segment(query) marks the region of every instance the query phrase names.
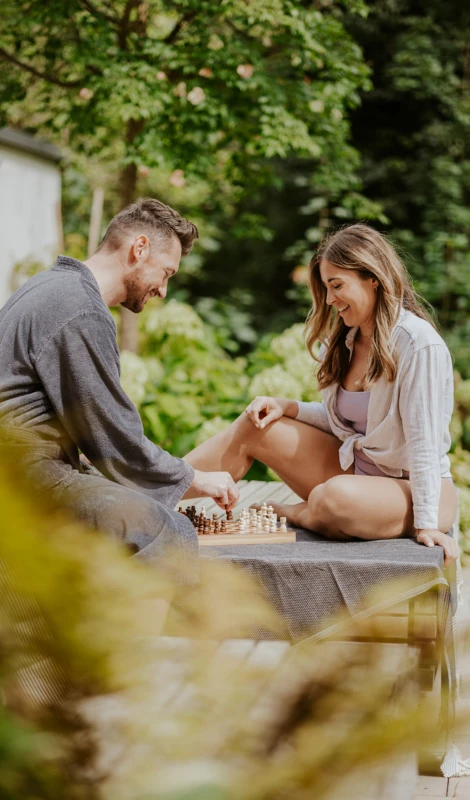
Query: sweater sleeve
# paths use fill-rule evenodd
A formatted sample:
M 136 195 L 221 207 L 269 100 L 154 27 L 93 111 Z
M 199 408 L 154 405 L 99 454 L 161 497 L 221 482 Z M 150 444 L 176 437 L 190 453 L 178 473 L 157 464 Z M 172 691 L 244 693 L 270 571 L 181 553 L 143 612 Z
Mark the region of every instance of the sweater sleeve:
M 298 413 L 296 418 L 300 421 L 318 428 L 328 433 L 332 433 L 331 427 L 329 423 L 325 407 L 323 402 L 314 401 L 308 402 L 298 401 Z M 319 351 L 319 359 L 322 360 L 326 351 L 326 345 L 322 344 Z
M 408 454 L 411 490 L 413 499 L 414 525 L 416 529 L 437 529 L 441 484 L 439 445 L 443 438 L 445 382 L 447 370 L 448 350 L 441 344 L 432 344 L 420 348 L 413 356 L 400 384 L 399 407 Z
M 298 413 L 296 419 L 300 421 L 318 428 L 328 433 L 332 433 L 323 402 L 314 401 L 310 402 L 297 401 L 298 405 Z
M 145 437 L 139 413 L 121 387 L 119 354 L 112 320 L 97 312 L 86 312 L 72 319 L 50 338 L 36 358 L 35 368 L 56 413 L 70 437 L 95 466 L 110 480 L 138 490 L 171 507 L 182 497 L 193 480 L 194 470 L 180 459 L 172 456 Z

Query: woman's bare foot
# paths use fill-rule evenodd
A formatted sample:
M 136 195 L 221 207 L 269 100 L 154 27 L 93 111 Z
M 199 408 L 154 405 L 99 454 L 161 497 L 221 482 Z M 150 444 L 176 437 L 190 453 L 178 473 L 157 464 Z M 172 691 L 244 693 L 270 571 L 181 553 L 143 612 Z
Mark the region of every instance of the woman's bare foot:
M 301 526 L 300 518 L 303 512 L 305 512 L 308 508 L 308 503 L 304 502 L 297 504 L 284 504 L 269 500 L 266 500 L 266 505 L 271 506 L 278 517 L 278 519 L 285 517 L 287 522 L 295 526 Z M 261 509 L 262 504 L 253 504 L 249 507 L 256 508 L 257 510 Z

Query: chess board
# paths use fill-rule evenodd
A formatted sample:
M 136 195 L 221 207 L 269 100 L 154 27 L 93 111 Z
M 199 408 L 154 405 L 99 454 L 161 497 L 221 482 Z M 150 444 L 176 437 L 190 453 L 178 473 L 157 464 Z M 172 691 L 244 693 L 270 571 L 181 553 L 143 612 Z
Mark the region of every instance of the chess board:
M 279 521 L 271 506 L 264 505 L 259 509 L 243 508 L 239 516 L 234 519 L 231 511 L 221 517 L 216 513 L 207 517 L 204 506 L 197 512 L 195 506 L 188 506 L 185 510 L 181 507 L 177 510 L 190 519 L 198 533 L 198 541 L 201 546 L 278 543 L 290 543 L 296 541 L 296 532 L 288 527 L 285 518 L 281 517 Z

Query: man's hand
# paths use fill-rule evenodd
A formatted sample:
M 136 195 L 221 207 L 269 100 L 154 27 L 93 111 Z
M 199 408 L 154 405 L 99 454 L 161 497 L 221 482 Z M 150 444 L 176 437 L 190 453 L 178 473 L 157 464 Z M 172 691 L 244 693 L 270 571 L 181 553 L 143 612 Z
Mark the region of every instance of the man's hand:
M 426 546 L 431 547 L 438 545 L 442 546 L 444 553 L 444 566 L 448 567 L 457 560 L 459 554 L 457 542 L 450 536 L 435 529 L 430 529 L 428 530 L 418 530 L 416 534 L 416 540 L 420 543 Z
M 228 511 L 235 507 L 239 498 L 239 491 L 231 476 L 228 472 L 205 472 L 196 470 L 193 481 L 183 498 L 202 497 L 211 497 L 217 504 L 221 508 Z

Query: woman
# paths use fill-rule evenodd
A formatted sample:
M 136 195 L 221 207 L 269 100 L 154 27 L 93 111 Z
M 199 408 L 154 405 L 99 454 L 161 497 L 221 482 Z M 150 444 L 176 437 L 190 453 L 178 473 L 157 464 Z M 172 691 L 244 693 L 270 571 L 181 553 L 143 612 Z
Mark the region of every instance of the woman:
M 257 397 L 230 427 L 192 451 L 185 460 L 198 470 L 228 470 L 236 481 L 243 477 L 255 458 L 271 467 L 305 502 L 294 505 L 271 504 L 293 524 L 316 531 L 334 540 L 410 537 L 427 546 L 442 545 L 447 565 L 457 558 L 457 543 L 446 534 L 456 518 L 457 496 L 452 481 L 447 453 L 450 445 L 449 424 L 453 406 L 453 374 L 450 354 L 434 323 L 419 302 L 400 258 L 385 237 L 365 224 L 357 224 L 339 230 L 322 242 L 309 267 L 313 307 L 307 320 L 306 341 L 312 356 L 315 343 L 322 340 L 318 381 L 324 401 L 308 403 L 281 398 Z

